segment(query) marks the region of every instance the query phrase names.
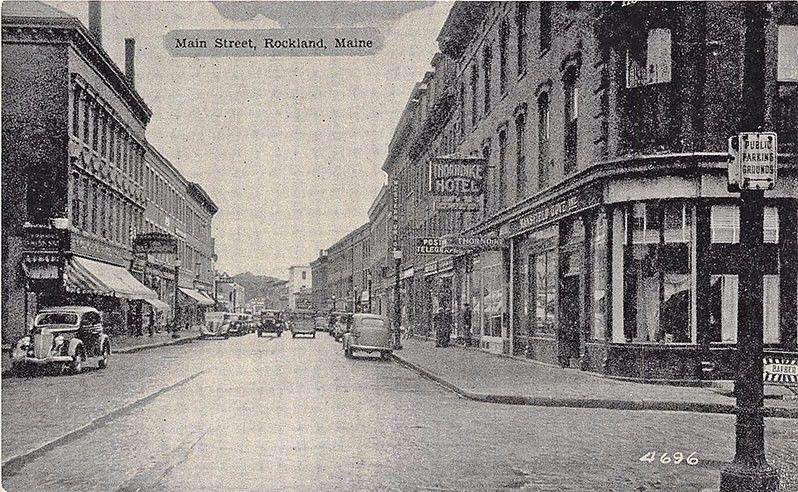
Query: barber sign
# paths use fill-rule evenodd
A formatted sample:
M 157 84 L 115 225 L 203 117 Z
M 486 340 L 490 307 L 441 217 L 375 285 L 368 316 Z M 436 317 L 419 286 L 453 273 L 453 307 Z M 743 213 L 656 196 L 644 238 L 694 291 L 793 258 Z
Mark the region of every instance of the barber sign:
M 768 356 L 763 358 L 763 374 L 764 382 L 788 384 L 798 384 L 798 358 L 787 356 L 780 356 L 772 357 Z
M 484 191 L 484 183 L 486 167 L 486 159 L 476 158 L 464 158 L 438 157 L 430 159 L 428 166 L 428 183 L 430 194 L 440 196 L 468 196 L 481 195 Z

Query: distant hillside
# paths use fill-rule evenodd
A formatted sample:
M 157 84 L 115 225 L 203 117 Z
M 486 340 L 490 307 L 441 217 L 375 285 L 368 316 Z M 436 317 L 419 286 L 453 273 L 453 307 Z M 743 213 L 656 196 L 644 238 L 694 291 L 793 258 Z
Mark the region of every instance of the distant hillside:
M 287 283 L 288 281 L 274 277 L 263 275 L 256 275 L 249 272 L 234 275 L 233 278 L 235 282 L 244 287 L 245 291 L 245 302 L 255 298 L 273 298 L 275 290 Z

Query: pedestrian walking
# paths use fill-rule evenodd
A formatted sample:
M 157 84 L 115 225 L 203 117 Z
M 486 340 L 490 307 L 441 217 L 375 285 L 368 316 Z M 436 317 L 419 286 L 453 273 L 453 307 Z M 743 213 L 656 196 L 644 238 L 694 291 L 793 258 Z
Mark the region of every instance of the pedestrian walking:
M 436 342 L 435 347 L 438 348 L 443 346 L 443 340 L 444 324 L 445 322 L 444 317 L 445 317 L 443 308 L 439 306 L 438 308 L 433 316 L 433 327 L 435 334 L 435 338 Z
M 442 347 L 448 347 L 450 343 L 453 326 L 453 318 L 452 314 L 450 310 L 443 308 L 443 315 L 442 319 L 443 323 L 443 330 L 441 343 Z
M 466 302 L 463 304 L 461 318 L 462 316 L 463 329 L 463 333 L 464 345 L 467 347 L 471 346 L 472 341 L 471 334 L 471 329 L 472 313 L 471 309 L 470 304 Z
M 152 337 L 154 334 L 154 323 L 155 325 L 154 319 L 155 317 L 154 312 L 154 308 L 150 307 L 147 317 L 147 328 L 149 336 Z

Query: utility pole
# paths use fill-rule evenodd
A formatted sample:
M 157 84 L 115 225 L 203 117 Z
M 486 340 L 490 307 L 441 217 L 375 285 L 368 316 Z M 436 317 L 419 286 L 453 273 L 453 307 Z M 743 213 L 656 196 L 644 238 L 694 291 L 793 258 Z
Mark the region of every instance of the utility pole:
M 750 189 L 741 182 L 740 201 L 740 241 L 741 257 L 747 260 L 741 264 L 739 287 L 738 333 L 737 342 L 737 368 L 734 389 L 737 400 L 736 417 L 736 440 L 735 455 L 732 462 L 721 470 L 720 492 L 755 491 L 776 491 L 780 487 L 777 471 L 767 463 L 764 447 L 764 421 L 763 408 L 764 394 L 763 371 L 763 239 L 764 189 Z M 762 132 L 765 121 L 765 29 L 768 19 L 768 4 L 763 2 L 746 2 L 739 7 L 744 9 L 745 30 L 744 66 L 740 126 L 740 132 Z

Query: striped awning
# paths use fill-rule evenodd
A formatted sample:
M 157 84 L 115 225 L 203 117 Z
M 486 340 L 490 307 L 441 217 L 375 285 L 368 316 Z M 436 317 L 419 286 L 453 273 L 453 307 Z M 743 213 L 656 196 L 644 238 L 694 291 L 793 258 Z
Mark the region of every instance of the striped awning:
M 80 257 L 74 256 L 67 263 L 64 273 L 64 279 L 65 289 L 69 292 L 83 294 L 91 294 L 111 296 L 128 299 L 157 299 L 157 294 L 134 278 L 127 270 L 122 267 Z
M 207 297 L 197 290 L 186 288 L 179 287 L 179 290 L 189 298 L 193 301 L 200 305 L 209 306 L 215 304 L 215 301 Z

